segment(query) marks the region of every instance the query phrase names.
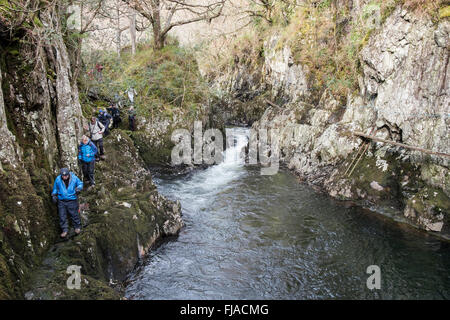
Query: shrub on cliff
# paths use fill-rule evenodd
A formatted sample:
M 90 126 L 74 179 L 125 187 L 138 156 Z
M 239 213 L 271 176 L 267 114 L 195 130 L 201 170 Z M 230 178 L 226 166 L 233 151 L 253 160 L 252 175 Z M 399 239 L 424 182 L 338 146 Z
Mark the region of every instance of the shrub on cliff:
M 208 88 L 201 78 L 196 61 L 192 52 L 175 44 L 170 44 L 161 50 L 155 50 L 149 46 L 140 46 L 135 56 L 125 51 L 120 58 L 115 53 L 99 52 L 87 59 L 87 68 L 82 80 L 86 92 L 90 89 L 95 89 L 100 96 L 112 101 L 119 99 L 126 105 L 130 104 L 124 92 L 132 86 L 136 91 L 135 106 L 139 115 L 147 117 L 160 116 L 171 118 L 179 108 L 194 115 L 200 106 L 207 103 L 208 93 Z M 104 66 L 101 82 L 93 73 L 89 73 L 94 67 L 97 62 Z M 90 105 L 95 108 L 105 106 L 105 102 Z

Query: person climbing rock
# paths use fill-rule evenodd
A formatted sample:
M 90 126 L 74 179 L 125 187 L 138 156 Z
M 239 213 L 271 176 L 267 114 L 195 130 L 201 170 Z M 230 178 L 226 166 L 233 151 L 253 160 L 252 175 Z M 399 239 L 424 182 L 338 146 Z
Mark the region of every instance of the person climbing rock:
M 83 182 L 73 173 L 66 168 L 62 168 L 60 171 L 60 175 L 55 179 L 52 194 L 52 200 L 58 207 L 59 218 L 60 226 L 62 230 L 61 237 L 64 238 L 68 235 L 68 223 L 67 214 L 70 215 L 75 232 L 78 235 L 81 231 L 81 222 L 79 214 L 78 194 L 83 190 Z
M 98 150 L 98 151 L 95 157 L 96 161 L 99 161 L 100 159 L 104 160 L 105 158 L 104 154 L 103 141 L 103 134 L 105 130 L 105 127 L 101 122 L 100 123 L 96 117 L 91 117 L 91 121 L 88 128 L 89 129 L 91 141 L 94 143 Z
M 109 135 L 109 126 L 111 122 L 112 118 L 112 117 L 109 113 L 104 110 L 101 109 L 99 112 L 98 120 L 103 124 L 105 128 L 104 135 L 105 137 Z
M 113 127 L 114 129 L 118 128 L 118 127 L 121 122 L 120 111 L 116 104 L 114 104 L 107 109 L 110 114 L 111 114 L 113 121 Z
M 129 130 L 134 131 L 135 131 L 135 121 L 136 111 L 135 111 L 133 106 L 132 105 L 129 109 L 128 114 L 129 126 Z
M 118 108 L 122 107 L 123 101 L 123 97 L 119 94 L 116 92 L 115 94 L 114 92 L 114 97 L 115 105 L 119 106 L 118 107 Z
M 83 178 L 85 181 L 89 181 L 90 185 L 93 186 L 95 185 L 94 172 L 96 155 L 98 151 L 97 147 L 95 145 L 87 136 L 83 136 L 81 142 L 78 147 L 78 158 L 81 168 L 83 174 Z

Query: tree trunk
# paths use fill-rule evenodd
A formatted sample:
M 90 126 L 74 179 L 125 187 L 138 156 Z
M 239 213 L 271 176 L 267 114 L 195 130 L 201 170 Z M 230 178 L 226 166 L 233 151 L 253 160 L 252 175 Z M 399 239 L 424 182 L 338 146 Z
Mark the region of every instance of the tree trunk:
M 158 50 L 164 48 L 165 44 L 165 36 L 164 36 L 160 34 L 156 34 L 154 31 L 153 47 Z
M 165 35 L 162 34 L 161 25 L 160 6 L 160 2 L 157 0 L 155 0 L 151 2 L 153 13 L 153 21 L 152 25 L 153 29 L 153 44 L 154 48 L 158 50 L 163 48 L 164 46 L 165 39 Z
M 130 30 L 131 47 L 131 51 L 133 56 L 135 55 L 136 51 L 136 12 L 132 9 L 130 9 L 131 13 L 129 17 L 130 23 L 130 27 L 129 32 Z
M 116 27 L 117 25 L 116 36 L 116 47 L 118 56 L 120 59 L 121 47 L 121 36 L 120 21 L 120 17 L 119 4 L 117 4 L 116 8 L 117 16 Z

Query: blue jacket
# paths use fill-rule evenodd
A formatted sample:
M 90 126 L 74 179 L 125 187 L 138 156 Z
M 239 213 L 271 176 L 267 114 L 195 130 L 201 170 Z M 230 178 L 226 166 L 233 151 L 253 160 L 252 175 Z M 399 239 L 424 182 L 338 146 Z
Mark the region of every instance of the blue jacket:
M 70 178 L 68 187 L 66 189 L 66 186 L 60 175 L 55 179 L 52 195 L 58 195 L 58 199 L 61 200 L 77 200 L 76 189 L 82 190 L 83 188 L 83 183 L 75 174 L 71 172 L 70 174 Z
M 94 160 L 97 152 L 97 148 L 92 141 L 88 141 L 90 142 L 86 145 L 82 143 L 78 146 L 78 159 L 82 160 L 84 162 L 90 162 Z

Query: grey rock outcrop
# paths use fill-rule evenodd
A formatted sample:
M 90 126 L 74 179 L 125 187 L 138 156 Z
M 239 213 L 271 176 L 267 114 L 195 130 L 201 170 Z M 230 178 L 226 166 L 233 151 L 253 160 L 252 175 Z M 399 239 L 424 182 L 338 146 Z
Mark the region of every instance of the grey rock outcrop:
M 418 18 L 404 9 L 398 8 L 386 21 L 383 28 L 372 37 L 361 52 L 361 59 L 364 75 L 364 82 L 363 93 L 369 99 L 374 98 L 373 107 L 377 114 L 377 127 L 385 126 L 401 134 L 400 140 L 407 144 L 450 154 L 450 137 L 448 133 L 448 126 L 450 119 L 450 71 L 448 67 L 449 57 L 448 41 L 450 24 L 448 20 L 441 21 L 437 27 L 431 21 Z M 445 166 L 449 166 L 449 158 L 433 157 L 433 161 Z M 422 154 L 414 154 L 414 157 L 422 157 Z
M 0 85 L 0 136 L 2 137 L 2 142 L 0 145 L 0 170 L 3 170 L 2 163 L 7 163 L 13 166 L 20 162 L 21 158 L 17 149 L 15 142 L 15 138 L 13 134 L 9 130 L 7 126 L 7 121 L 2 89 Z M 2 79 L 1 69 L 0 70 L 0 83 L 1 85 Z
M 308 69 L 294 63 L 291 50 L 288 46 L 277 43 L 279 36 L 273 35 L 265 43 L 265 62 L 260 68 L 261 78 L 271 90 L 272 98 L 280 102 L 281 107 L 268 106 L 260 119 L 253 124 L 253 128 L 277 129 L 281 149 L 280 158 L 291 169 L 306 181 L 320 188 L 336 198 L 355 201 L 364 206 L 374 208 L 398 220 L 450 237 L 450 189 L 449 158 L 425 153 L 384 143 L 372 142 L 360 148 L 366 152 L 360 157 L 356 154 L 364 141 L 352 134 L 356 131 L 417 147 L 443 153 L 450 154 L 450 130 L 449 33 L 450 19 L 443 19 L 436 23 L 425 17 L 416 15 L 398 6 L 380 27 L 372 32 L 371 36 L 360 52 L 360 63 L 362 71 L 359 77 L 360 94 L 349 94 L 346 105 L 342 105 L 327 89 L 323 90 L 319 103 L 312 105 L 308 103 Z M 359 1 L 352 9 L 352 15 L 357 16 L 366 1 Z
M 62 38 L 58 36 L 53 41 L 52 46 L 54 50 L 53 59 L 56 75 L 55 84 L 57 105 L 56 114 L 57 128 L 60 145 L 60 154 L 62 165 L 69 167 L 75 168 L 77 161 L 77 147 L 83 131 L 81 106 L 79 101 L 78 92 L 78 88 L 75 81 L 72 77 L 70 61 L 66 46 Z M 59 19 L 53 19 L 49 13 L 45 18 L 44 22 L 50 30 L 55 30 L 57 34 L 62 34 L 62 32 Z
M 279 41 L 279 36 L 275 35 L 264 43 L 264 52 L 266 52 L 263 74 L 265 75 L 265 81 L 270 85 L 272 92 L 272 96 L 277 97 L 289 97 L 289 101 L 294 101 L 305 100 L 309 97 L 310 93 L 306 76 L 308 71 L 307 67 L 294 63 L 291 51 L 291 49 L 287 46 L 282 47 L 282 49 L 277 50 L 277 46 Z

